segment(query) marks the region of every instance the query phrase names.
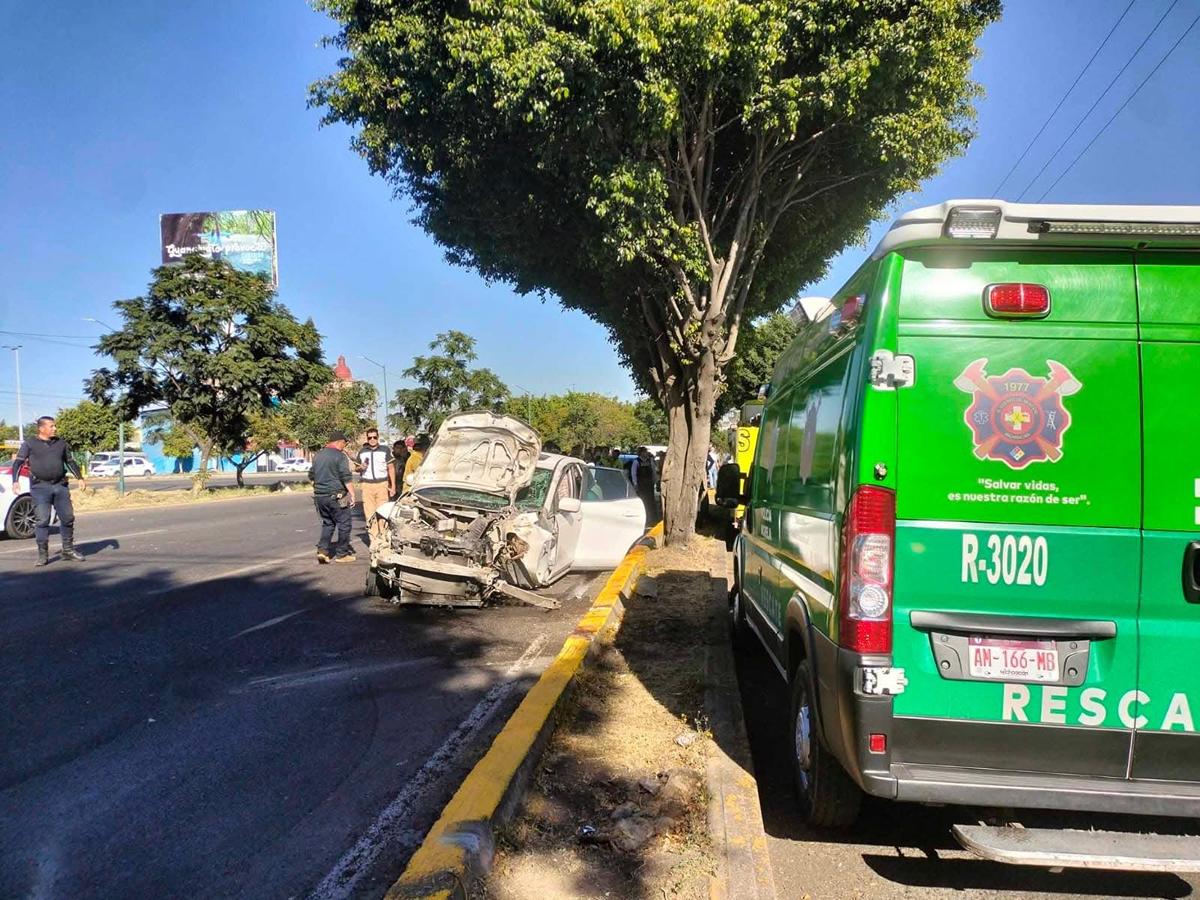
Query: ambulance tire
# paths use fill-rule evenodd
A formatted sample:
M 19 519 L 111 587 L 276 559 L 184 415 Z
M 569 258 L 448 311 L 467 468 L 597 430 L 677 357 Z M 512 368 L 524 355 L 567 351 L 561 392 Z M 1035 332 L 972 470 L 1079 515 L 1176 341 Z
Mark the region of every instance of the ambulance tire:
M 731 642 L 735 651 L 739 653 L 746 653 L 752 651 L 757 643 L 756 638 L 752 631 L 745 609 L 745 598 L 740 589 L 740 579 L 735 571 L 734 583 L 729 594 L 730 626 Z
M 858 817 L 862 799 L 862 792 L 825 745 L 819 734 L 812 696 L 812 679 L 808 661 L 799 664 L 793 676 L 791 688 L 791 727 L 794 783 L 800 812 L 807 824 L 825 828 L 842 828 L 852 825 Z

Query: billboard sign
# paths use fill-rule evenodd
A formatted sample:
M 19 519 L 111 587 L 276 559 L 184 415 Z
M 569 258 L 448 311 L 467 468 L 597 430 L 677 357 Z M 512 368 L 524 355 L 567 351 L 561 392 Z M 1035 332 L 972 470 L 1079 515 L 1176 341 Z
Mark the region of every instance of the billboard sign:
M 276 247 L 275 212 L 268 210 L 233 210 L 160 214 L 161 253 L 163 264 L 177 263 L 189 254 L 200 253 L 209 258 L 225 260 L 238 270 L 264 274 L 270 277 L 273 286 L 279 286 Z

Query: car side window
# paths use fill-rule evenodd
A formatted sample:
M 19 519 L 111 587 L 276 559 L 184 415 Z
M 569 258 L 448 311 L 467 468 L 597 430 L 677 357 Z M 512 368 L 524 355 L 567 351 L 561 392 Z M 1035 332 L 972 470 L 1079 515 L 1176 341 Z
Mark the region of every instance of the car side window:
M 619 468 L 598 467 L 589 467 L 583 471 L 585 480 L 583 502 L 601 502 L 627 499 L 634 496 L 633 486 L 625 472 Z
M 556 491 L 556 500 L 566 497 L 582 498 L 582 474 L 577 466 L 568 466 L 561 474 Z

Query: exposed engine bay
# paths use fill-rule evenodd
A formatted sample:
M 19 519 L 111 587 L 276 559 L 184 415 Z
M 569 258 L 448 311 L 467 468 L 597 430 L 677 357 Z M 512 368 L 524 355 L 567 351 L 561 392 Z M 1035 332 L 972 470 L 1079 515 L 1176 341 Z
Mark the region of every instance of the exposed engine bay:
M 547 493 L 554 474 L 553 464 L 539 467 L 540 439 L 531 426 L 511 417 L 476 411 L 446 418 L 413 479 L 412 490 L 395 502 L 379 507 L 373 527 L 367 593 L 406 603 L 457 606 L 479 606 L 490 600 L 503 598 L 554 609 L 559 601 L 541 597 L 530 589 L 548 585 L 561 570 L 555 565 L 559 532 L 554 511 L 547 509 Z
M 540 512 L 508 506 L 494 511 L 432 502 L 412 493 L 379 512 L 386 518 L 386 525 L 372 541 L 371 559 L 380 594 L 402 602 L 458 606 L 479 606 L 496 597 L 555 608 L 559 602 L 542 597 L 528 590 L 548 584 L 556 536 L 552 523 L 540 521 Z

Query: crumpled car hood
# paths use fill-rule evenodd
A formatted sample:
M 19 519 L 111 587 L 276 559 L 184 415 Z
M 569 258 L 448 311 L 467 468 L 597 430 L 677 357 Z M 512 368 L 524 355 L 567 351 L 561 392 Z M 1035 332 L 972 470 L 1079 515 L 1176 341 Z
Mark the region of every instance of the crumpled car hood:
M 475 490 L 510 497 L 531 482 L 541 448 L 541 441 L 537 432 L 519 419 L 483 411 L 452 415 L 444 421 L 424 459 L 413 477 L 412 490 L 418 491 L 424 488 L 445 487 Z

